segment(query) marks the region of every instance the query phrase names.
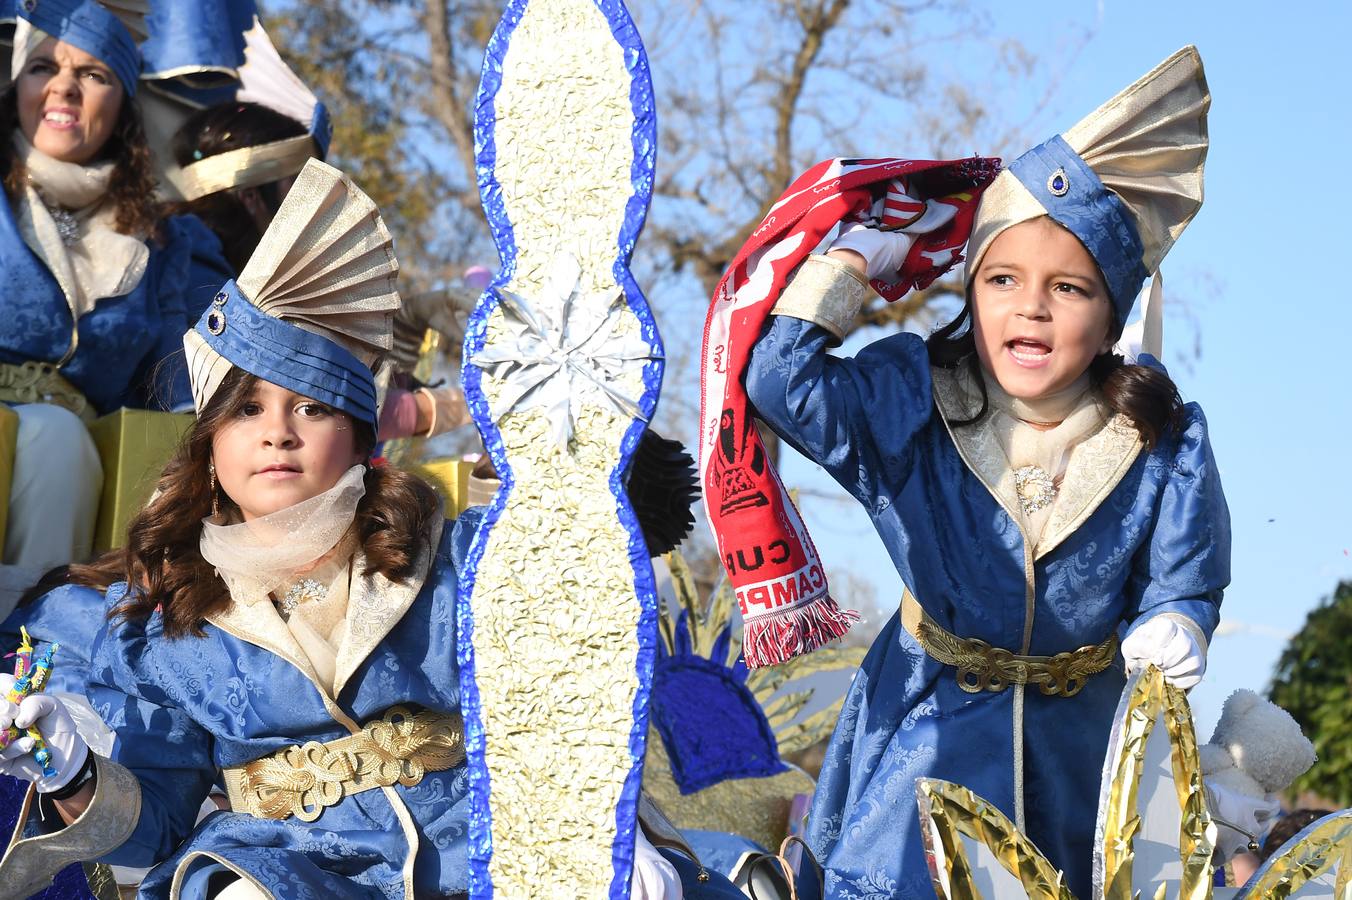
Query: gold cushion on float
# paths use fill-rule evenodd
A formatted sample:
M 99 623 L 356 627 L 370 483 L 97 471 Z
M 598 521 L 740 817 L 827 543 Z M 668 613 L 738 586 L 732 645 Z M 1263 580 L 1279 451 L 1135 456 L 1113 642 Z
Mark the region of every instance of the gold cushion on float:
M 450 458 L 428 459 L 406 467 L 408 471 L 420 477 L 430 485 L 443 500 L 445 518 L 455 519 L 468 506 L 468 488 L 470 475 L 475 464 Z
M 123 545 L 130 520 L 143 508 L 153 492 L 159 477 L 183 436 L 195 420 L 193 415 L 124 408 L 99 418 L 89 425 L 89 429 L 101 459 L 104 476 L 94 540 L 94 551 L 101 552 Z
M 9 499 L 12 487 L 19 421 L 18 415 L 8 405 L 0 404 L 0 548 L 3 547 L 7 529 Z

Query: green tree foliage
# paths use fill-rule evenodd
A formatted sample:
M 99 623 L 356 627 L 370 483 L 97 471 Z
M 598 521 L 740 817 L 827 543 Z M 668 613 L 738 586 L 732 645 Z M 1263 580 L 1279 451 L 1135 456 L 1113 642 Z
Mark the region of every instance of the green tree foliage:
M 1294 789 L 1312 791 L 1343 806 L 1352 805 L 1352 582 L 1340 582 L 1333 594 L 1310 613 L 1300 631 L 1292 638 L 1279 660 L 1269 695 L 1271 700 L 1291 713 L 1315 746 L 1318 760 L 1312 769 L 1296 782 Z

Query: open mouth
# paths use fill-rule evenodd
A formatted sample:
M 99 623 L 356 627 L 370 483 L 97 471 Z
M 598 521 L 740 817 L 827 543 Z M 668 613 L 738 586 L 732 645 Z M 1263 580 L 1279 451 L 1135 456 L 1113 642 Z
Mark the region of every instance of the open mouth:
M 1035 340 L 1024 338 L 1019 338 L 1007 342 L 1006 346 L 1011 356 L 1018 364 L 1029 367 L 1036 367 L 1044 364 L 1048 361 L 1053 349 L 1050 346 Z
M 44 113 L 42 120 L 44 124 L 57 129 L 66 129 L 74 127 L 78 121 L 77 116 L 70 112 L 62 110 L 49 110 Z

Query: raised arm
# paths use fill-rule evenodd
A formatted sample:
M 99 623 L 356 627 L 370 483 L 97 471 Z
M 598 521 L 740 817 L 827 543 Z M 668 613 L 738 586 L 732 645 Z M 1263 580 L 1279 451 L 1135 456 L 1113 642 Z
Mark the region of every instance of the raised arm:
M 833 251 L 832 257 L 810 256 L 778 302 L 767 329 L 754 347 L 746 378 L 747 394 L 758 415 L 784 440 L 821 466 L 862 502 L 875 495 L 876 479 L 885 466 L 908 466 L 914 436 L 930 418 L 933 409 L 928 361 L 923 340 L 915 334 L 896 334 L 871 344 L 853 358 L 836 358 L 826 352 L 848 330 L 868 288 L 861 272 L 836 256 L 850 251 Z

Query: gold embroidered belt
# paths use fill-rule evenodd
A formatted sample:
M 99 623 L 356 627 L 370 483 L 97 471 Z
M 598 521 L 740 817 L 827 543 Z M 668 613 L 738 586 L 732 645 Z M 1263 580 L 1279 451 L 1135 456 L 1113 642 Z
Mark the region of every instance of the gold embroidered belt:
M 232 809 L 263 818 L 281 820 L 294 816 L 307 823 L 316 820 L 327 808 L 358 792 L 401 784 L 409 787 L 420 783 L 426 772 L 448 770 L 465 760 L 462 716 L 424 710 L 414 713 L 403 707 L 391 707 L 382 717 L 367 724 L 357 733 L 327 742 L 312 742 L 291 746 L 243 765 L 225 769 L 223 775 Z
M 1113 662 L 1118 642 L 1115 632 L 1101 643 L 1048 657 L 1019 655 L 977 639 L 958 637 L 941 626 L 930 617 L 910 593 L 906 592 L 903 597 L 901 613 L 902 624 L 931 658 L 957 669 L 957 682 L 963 690 L 971 693 L 1004 691 L 1010 684 L 1036 685 L 1043 695 L 1071 697 L 1081 690 L 1088 678 L 1105 670 Z
M 0 402 L 15 404 L 48 403 L 66 408 L 87 421 L 92 420 L 93 412 L 82 392 L 63 377 L 53 364 L 41 362 L 29 361 L 21 364 L 0 363 Z

